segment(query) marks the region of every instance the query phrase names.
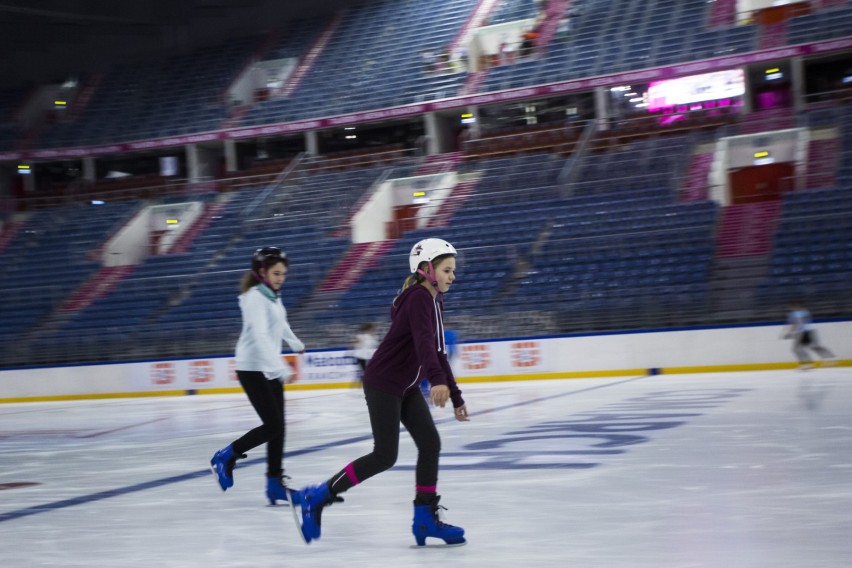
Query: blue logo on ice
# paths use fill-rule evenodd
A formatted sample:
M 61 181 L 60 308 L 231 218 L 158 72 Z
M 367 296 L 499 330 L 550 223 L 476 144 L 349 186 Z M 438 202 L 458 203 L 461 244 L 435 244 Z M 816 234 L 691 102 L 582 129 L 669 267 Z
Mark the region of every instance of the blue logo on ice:
M 601 466 L 605 457 L 626 453 L 630 447 L 650 441 L 650 432 L 675 428 L 685 425 L 688 421 L 745 393 L 751 389 L 697 389 L 693 390 L 659 391 L 608 405 L 597 412 L 584 412 L 566 420 L 546 422 L 510 432 L 498 438 L 471 443 L 464 446 L 461 452 L 442 452 L 442 469 L 469 470 L 498 469 L 541 469 L 545 468 L 586 469 Z M 412 470 L 414 466 L 400 466 Z

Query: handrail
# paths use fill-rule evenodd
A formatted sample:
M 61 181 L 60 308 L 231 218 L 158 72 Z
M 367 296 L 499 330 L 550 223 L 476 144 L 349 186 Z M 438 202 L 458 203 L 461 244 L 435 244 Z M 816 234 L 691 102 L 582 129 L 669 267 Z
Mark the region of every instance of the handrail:
M 288 164 L 265 189 L 253 200 L 249 204 L 242 212 L 240 216 L 245 218 L 252 214 L 273 192 L 278 190 L 291 173 L 299 166 L 306 155 L 306 152 L 301 152 L 292 160 Z
M 593 136 L 598 130 L 598 119 L 593 119 L 588 121 L 570 159 L 566 160 L 566 164 L 563 167 L 557 179 L 558 186 L 563 190 L 568 188 L 575 181 L 579 171 L 577 164 L 584 158 L 590 142 Z

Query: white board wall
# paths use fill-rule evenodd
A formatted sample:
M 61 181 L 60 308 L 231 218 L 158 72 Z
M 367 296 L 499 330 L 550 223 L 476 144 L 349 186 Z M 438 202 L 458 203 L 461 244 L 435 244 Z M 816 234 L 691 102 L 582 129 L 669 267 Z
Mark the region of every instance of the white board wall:
M 452 366 L 459 380 L 496 380 L 613 374 L 756 369 L 795 365 L 790 342 L 779 338 L 783 328 L 779 325 L 754 326 L 508 340 L 461 344 Z M 232 357 L 5 370 L 0 371 L 0 401 L 42 400 L 107 396 L 132 396 L 228 392 L 239 390 Z M 345 386 L 355 381 L 356 365 L 350 353 L 341 349 L 283 356 L 298 372 L 292 388 L 324 388 Z M 823 342 L 842 360 L 852 360 L 852 320 L 818 324 L 818 331 Z

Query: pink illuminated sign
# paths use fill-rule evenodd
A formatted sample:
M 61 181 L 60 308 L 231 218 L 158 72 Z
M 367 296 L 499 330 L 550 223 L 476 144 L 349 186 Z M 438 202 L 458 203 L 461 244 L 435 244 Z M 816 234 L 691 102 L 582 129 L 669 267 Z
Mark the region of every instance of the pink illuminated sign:
M 734 98 L 745 94 L 745 81 L 743 69 L 730 69 L 704 74 L 652 82 L 649 85 L 647 99 L 649 111 L 698 103 L 709 101 Z

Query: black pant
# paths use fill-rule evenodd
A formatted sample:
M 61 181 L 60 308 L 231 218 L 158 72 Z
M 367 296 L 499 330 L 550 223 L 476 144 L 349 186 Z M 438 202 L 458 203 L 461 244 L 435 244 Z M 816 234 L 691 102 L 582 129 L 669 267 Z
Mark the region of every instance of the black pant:
M 810 364 L 812 360 L 808 353 L 808 348 L 817 353 L 822 359 L 830 359 L 835 356 L 831 351 L 820 344 L 817 333 L 814 329 L 809 331 L 804 331 L 797 335 L 794 341 L 793 350 L 800 363 L 805 364 Z
M 363 378 L 364 374 L 368 361 L 369 360 L 358 358 L 356 358 L 356 360 L 360 370 L 358 373 L 358 380 L 363 381 Z
M 262 372 L 254 371 L 237 371 L 237 376 L 249 400 L 264 424 L 251 430 L 231 444 L 236 455 L 242 454 L 262 444 L 267 442 L 267 475 L 271 477 L 279 477 L 282 473 L 283 450 L 285 437 L 285 426 L 284 395 L 281 381 L 277 379 L 268 380 Z
M 386 393 L 364 384 L 364 389 L 374 440 L 374 448 L 372 452 L 357 459 L 329 480 L 329 486 L 333 494 L 341 493 L 375 475 L 392 467 L 397 460 L 399 444 L 400 422 L 406 428 L 413 439 L 418 450 L 415 478 L 417 487 L 433 487 L 437 485 L 439 455 L 441 447 L 440 438 L 429 408 L 418 388 L 401 397 Z M 355 479 L 351 477 L 350 472 L 354 473 Z

